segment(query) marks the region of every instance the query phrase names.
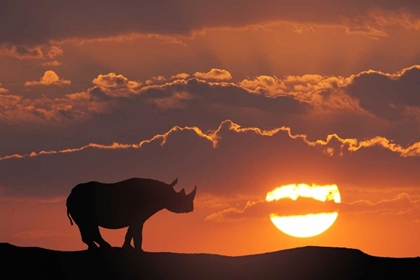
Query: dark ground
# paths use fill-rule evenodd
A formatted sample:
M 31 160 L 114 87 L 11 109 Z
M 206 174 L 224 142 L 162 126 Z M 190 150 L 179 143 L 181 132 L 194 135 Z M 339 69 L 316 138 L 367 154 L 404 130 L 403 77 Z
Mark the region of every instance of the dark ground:
M 0 279 L 25 279 L 29 277 L 41 279 L 99 279 L 103 277 L 110 279 L 294 279 L 373 279 L 386 277 L 388 279 L 420 279 L 420 258 L 386 258 L 370 256 L 358 250 L 353 249 L 310 246 L 262 254 L 234 257 L 209 254 L 148 253 L 138 253 L 131 251 L 124 251 L 119 248 L 112 248 L 107 251 L 80 251 L 66 252 L 49 250 L 35 247 L 19 247 L 6 243 L 0 243 Z

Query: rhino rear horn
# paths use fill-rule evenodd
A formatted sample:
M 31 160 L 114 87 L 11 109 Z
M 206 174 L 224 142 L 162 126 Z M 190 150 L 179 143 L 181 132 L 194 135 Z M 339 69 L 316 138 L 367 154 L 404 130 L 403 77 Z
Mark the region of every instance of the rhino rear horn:
M 196 191 L 197 187 L 195 186 L 192 192 L 188 194 L 188 197 L 192 200 L 193 200 L 196 194 Z
M 178 178 L 177 178 L 168 186 L 173 187 L 178 183 Z
M 180 193 L 178 194 L 186 195 L 185 190 L 183 189 L 177 193 Z

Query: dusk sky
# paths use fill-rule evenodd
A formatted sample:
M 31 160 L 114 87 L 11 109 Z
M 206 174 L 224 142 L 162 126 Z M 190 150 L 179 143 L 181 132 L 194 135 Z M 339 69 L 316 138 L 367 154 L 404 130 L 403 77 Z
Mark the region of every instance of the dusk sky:
M 57 250 L 86 250 L 76 225 L 71 226 L 66 214 L 66 199 L 74 185 L 88 181 L 115 182 L 133 177 L 150 178 L 169 183 L 178 177 L 177 192 L 183 188 L 189 194 L 197 184 L 193 213 L 176 214 L 163 210 L 144 223 L 143 246 L 144 251 L 196 253 L 213 253 L 233 256 L 268 252 L 310 245 L 354 248 L 375 256 L 407 257 L 420 255 L 420 1 L 273 0 L 213 1 L 190 0 L 168 1 L 4 1 L 0 1 L 0 241 L 20 246 L 35 246 Z M 304 214 L 333 209 L 339 213 L 335 223 L 322 234 L 306 238 L 292 237 L 275 228 L 269 214 L 285 215 Z M 281 200 L 271 203 L 265 201 L 267 193 L 282 185 L 300 184 L 337 185 L 342 203 Z M 122 247 L 126 228 L 119 230 L 100 229 L 103 236 L 112 246 Z

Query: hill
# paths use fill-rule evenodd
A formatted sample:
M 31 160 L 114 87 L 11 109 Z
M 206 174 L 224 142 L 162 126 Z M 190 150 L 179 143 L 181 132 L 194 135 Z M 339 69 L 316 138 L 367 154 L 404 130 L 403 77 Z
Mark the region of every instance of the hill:
M 415 278 L 420 267 L 420 258 L 382 258 L 368 255 L 359 250 L 354 249 L 311 246 L 260 254 L 234 257 L 210 254 L 195 254 L 163 253 L 125 251 L 119 248 L 114 248 L 104 251 L 78 251 L 68 252 L 49 250 L 36 247 L 19 247 L 6 243 L 0 243 L 1 273 L 8 279 L 22 279 L 26 277 L 45 279 L 98 279 L 102 277 L 114 279 L 295 279 L 367 279 L 381 277 L 400 279 L 408 279 Z

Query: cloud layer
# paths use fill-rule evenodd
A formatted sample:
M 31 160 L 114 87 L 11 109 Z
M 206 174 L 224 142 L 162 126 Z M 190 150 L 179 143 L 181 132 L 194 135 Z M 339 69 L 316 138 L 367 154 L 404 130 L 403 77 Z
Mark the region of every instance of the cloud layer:
M 351 1 L 342 1 L 338 2 L 301 0 L 297 1 L 263 1 L 257 4 L 253 1 L 242 1 L 241 9 L 237 9 L 237 3 L 233 1 L 219 3 L 215 2 L 182 0 L 175 4 L 169 1 L 143 1 L 138 3 L 130 1 L 122 3 L 107 3 L 102 5 L 86 2 L 75 2 L 64 4 L 53 3 L 45 1 L 35 3 L 27 2 L 6 1 L 0 13 L 0 43 L 25 44 L 36 44 L 45 43 L 52 40 L 64 40 L 72 38 L 101 38 L 135 33 L 174 34 L 186 34 L 206 28 L 223 27 L 240 27 L 276 21 L 286 21 L 302 23 L 335 24 L 344 24 L 348 26 L 349 32 L 359 32 L 383 34 L 382 28 L 394 24 L 403 25 L 408 28 L 420 28 L 416 19 L 420 9 L 418 4 L 412 1 L 402 1 L 394 2 L 374 1 L 355 3 Z M 17 27 L 25 25 L 18 31 L 10 27 Z M 53 30 L 46 26 L 54 26 Z M 113 19 L 109 20 L 111 14 Z

